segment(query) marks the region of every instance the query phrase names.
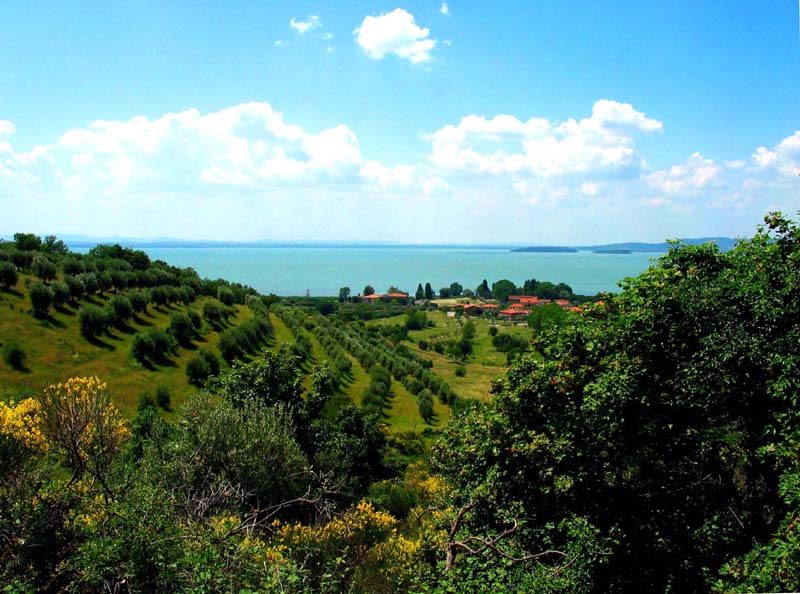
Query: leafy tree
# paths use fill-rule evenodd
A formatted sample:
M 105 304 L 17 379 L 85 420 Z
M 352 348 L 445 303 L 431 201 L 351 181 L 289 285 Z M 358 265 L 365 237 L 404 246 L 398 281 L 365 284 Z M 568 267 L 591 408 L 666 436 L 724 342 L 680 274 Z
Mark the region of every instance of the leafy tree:
M 70 251 L 64 242 L 53 235 L 49 235 L 44 238 L 44 241 L 41 247 L 41 251 L 50 254 L 56 254 L 61 255 L 66 254 Z
M 506 303 L 509 296 L 518 292 L 518 290 L 514 283 L 506 279 L 502 279 L 492 284 L 491 292 L 494 298 Z
M 431 423 L 434 415 L 433 396 L 429 389 L 425 388 L 417 394 L 418 408 L 420 415 L 425 422 L 429 424 Z
M 211 300 L 208 300 L 203 303 L 202 310 L 202 318 L 212 325 L 217 326 L 221 323 L 223 315 L 222 313 L 222 309 L 219 303 Z
M 596 592 L 704 592 L 710 589 L 720 568 L 729 561 L 720 591 L 795 589 L 782 580 L 774 560 L 797 558 L 786 532 L 788 514 L 800 511 L 781 497 L 780 481 L 787 481 L 796 466 L 800 363 L 796 348 L 800 318 L 800 227 L 774 214 L 752 240 L 740 242 L 733 250 L 722 254 L 715 245 L 676 246 L 639 277 L 625 281 L 622 292 L 575 318 L 557 332 L 540 333 L 536 347 L 543 358 L 520 358 L 497 390 L 495 400 L 458 418 L 437 448 L 436 463 L 485 528 L 501 528 L 513 515 L 526 517 L 518 540 L 527 551 L 543 547 L 562 549 L 569 540 L 552 527 L 582 518 L 609 548 L 606 567 L 589 559 L 587 578 Z
M 12 262 L 0 261 L 0 286 L 7 290 L 15 286 L 18 280 L 18 274 L 16 266 Z
M 336 393 L 336 383 L 334 375 L 327 361 L 323 361 L 321 365 L 317 366 L 312 372 L 311 377 L 311 389 L 308 394 L 305 401 L 305 411 L 306 415 L 310 420 L 319 417 L 323 409 Z
M 93 273 L 87 273 L 82 275 L 81 275 L 80 279 L 85 287 L 85 291 L 87 296 L 91 296 L 95 294 L 100 288 L 99 281 L 98 283 L 97 276 Z
M 370 285 L 366 285 L 363 292 L 363 296 L 366 296 L 373 295 L 375 292 L 374 288 Z
M 220 370 L 220 362 L 216 355 L 209 351 L 201 349 L 198 354 L 187 362 L 186 374 L 190 384 L 203 387 L 209 378 L 217 376 Z
M 439 297 L 443 299 L 449 298 L 451 295 L 450 288 L 448 287 L 443 287 L 439 289 Z
M 113 310 L 115 319 L 118 324 L 122 324 L 132 316 L 134 312 L 131 301 L 125 295 L 115 295 L 108 302 L 109 307 Z
M 147 313 L 147 306 L 149 302 L 148 296 L 143 290 L 136 290 L 130 292 L 128 296 L 135 316 L 144 313 Z
M 43 255 L 37 254 L 34 258 L 31 266 L 33 274 L 39 278 L 45 283 L 56 278 L 56 267 L 52 262 Z
M 415 299 L 417 300 L 421 300 L 425 298 L 425 294 L 421 283 L 419 283 L 415 294 Z
M 237 405 L 242 405 L 247 400 L 257 400 L 269 405 L 283 403 L 300 410 L 302 406 L 302 373 L 297 358 L 289 354 L 288 349 L 283 347 L 276 352 L 266 351 L 263 358 L 246 365 L 232 369 L 219 378 L 218 390 L 221 395 Z
M 233 291 L 229 288 L 225 287 L 219 287 L 217 291 L 217 299 L 222 303 L 227 306 L 232 306 L 235 300 Z
M 34 315 L 40 318 L 45 317 L 49 314 L 49 310 L 53 302 L 53 293 L 51 289 L 42 283 L 39 282 L 32 284 L 29 290 L 29 295 Z
M 69 288 L 65 282 L 60 281 L 52 283 L 51 288 L 53 295 L 53 305 L 57 308 L 62 308 L 70 296 Z
M 339 297 L 338 295 L 339 302 L 343 303 L 348 301 L 350 297 L 351 292 L 349 287 L 341 287 L 339 290 Z
M 548 304 L 541 306 L 537 306 L 532 309 L 527 319 L 528 325 L 535 330 L 539 331 L 546 328 L 558 327 L 564 324 L 568 318 L 568 314 L 561 306 L 554 304 Z
M 85 283 L 75 276 L 69 275 L 64 275 L 64 281 L 68 289 L 69 299 L 72 303 L 77 303 L 87 292 Z
M 482 283 L 478 285 L 475 290 L 475 296 L 480 298 L 487 299 L 492 298 L 492 293 L 489 288 L 487 280 L 483 279 Z
M 429 300 L 433 300 L 435 296 L 434 292 L 429 282 L 426 282 L 424 290 L 425 295 L 425 299 Z
M 94 305 L 88 304 L 81 308 L 78 315 L 80 332 L 86 338 L 90 339 L 99 336 L 105 332 L 106 324 L 106 318 L 102 309 Z
M 186 346 L 191 344 L 191 340 L 194 338 L 195 332 L 192 322 L 188 315 L 182 312 L 175 312 L 171 314 L 169 327 L 170 331 L 179 344 Z
M 29 233 L 15 233 L 13 237 L 16 248 L 21 251 L 39 251 L 42 244 L 40 237 Z
M 10 340 L 3 345 L 2 350 L 3 360 L 13 369 L 21 371 L 25 369 L 25 363 L 27 356 L 23 348 L 14 340 Z
M 463 286 L 457 282 L 453 282 L 450 286 L 450 293 L 452 297 L 460 297 L 463 292 Z

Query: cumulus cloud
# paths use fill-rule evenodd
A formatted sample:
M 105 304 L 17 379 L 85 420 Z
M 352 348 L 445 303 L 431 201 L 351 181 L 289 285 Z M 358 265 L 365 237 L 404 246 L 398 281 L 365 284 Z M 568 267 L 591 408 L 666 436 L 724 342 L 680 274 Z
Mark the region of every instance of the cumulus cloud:
M 307 20 L 299 20 L 292 17 L 290 20 L 290 27 L 295 30 L 301 35 L 320 27 L 322 25 L 320 17 L 317 15 L 308 15 Z
M 378 154 L 365 155 L 355 131 L 342 121 L 314 131 L 290 120 L 266 102 L 246 103 L 208 113 L 188 109 L 151 118 L 141 116 L 125 120 L 100 120 L 68 130 L 50 142 L 23 151 L 13 145 L 19 134 L 12 122 L 0 120 L 0 220 L 11 226 L 0 231 L 10 233 L 22 228 L 92 233 L 100 224 L 107 233 L 229 238 L 300 237 L 387 239 L 425 241 L 520 241 L 535 236 L 538 242 L 603 242 L 600 231 L 636 239 L 660 239 L 667 228 L 672 235 L 736 234 L 751 231 L 769 207 L 795 212 L 800 181 L 795 169 L 800 161 L 800 132 L 789 136 L 770 148 L 757 146 L 750 159 L 720 162 L 696 152 L 682 162 L 653 171 L 648 164 L 638 139 L 663 131 L 662 123 L 629 104 L 601 99 L 584 115 L 562 121 L 541 117 L 472 114 L 442 125 L 422 137 L 429 147 L 399 164 L 383 162 Z
M 370 58 L 379 59 L 392 54 L 415 63 L 427 62 L 431 59 L 431 52 L 437 43 L 435 39 L 429 38 L 430 29 L 419 27 L 415 22 L 414 16 L 402 8 L 398 8 L 389 13 L 383 13 L 378 16 L 366 16 L 360 26 L 354 32 L 357 42 Z
M 752 157 L 754 164 L 761 169 L 774 169 L 781 174 L 786 175 L 796 175 L 800 174 L 800 129 L 792 135 L 784 139 L 772 150 L 770 150 L 763 146 L 757 148 Z
M 430 158 L 434 165 L 450 171 L 466 170 L 490 173 L 495 175 L 510 174 L 550 177 L 581 173 L 588 174 L 618 175 L 625 172 L 634 176 L 645 168 L 647 162 L 635 151 L 634 134 L 656 132 L 662 129 L 661 123 L 636 110 L 629 104 L 601 99 L 594 104 L 591 117 L 559 123 L 543 118 L 532 118 L 524 122 L 513 116 L 504 114 L 488 119 L 483 116 L 471 115 L 464 118 L 456 125 L 447 125 L 427 137 L 433 147 Z
M 448 17 L 450 13 L 449 6 L 446 0 L 443 0 L 440 7 L 440 13 Z
M 693 193 L 711 186 L 720 186 L 723 182 L 722 175 L 723 169 L 711 159 L 708 159 L 698 152 L 694 152 L 683 164 L 675 165 L 668 170 L 656 171 L 643 177 L 650 187 L 669 194 L 682 194 Z

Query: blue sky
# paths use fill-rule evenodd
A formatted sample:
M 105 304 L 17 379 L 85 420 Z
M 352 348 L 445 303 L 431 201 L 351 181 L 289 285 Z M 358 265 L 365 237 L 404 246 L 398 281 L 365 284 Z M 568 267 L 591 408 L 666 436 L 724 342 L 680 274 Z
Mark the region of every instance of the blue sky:
M 795 214 L 800 206 L 800 44 L 797 2 L 671 2 L 665 3 L 536 1 L 487 3 L 439 0 L 431 2 L 122 2 L 86 3 L 5 1 L 0 10 L 0 235 L 22 230 L 46 233 L 223 239 L 357 239 L 414 242 L 585 243 L 751 233 L 769 209 Z

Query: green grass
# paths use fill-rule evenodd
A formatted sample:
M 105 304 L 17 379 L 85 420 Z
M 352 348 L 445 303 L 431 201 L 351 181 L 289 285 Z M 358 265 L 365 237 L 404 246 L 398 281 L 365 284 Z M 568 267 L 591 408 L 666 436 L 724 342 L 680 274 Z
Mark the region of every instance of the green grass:
M 427 318 L 435 325 L 421 330 L 409 332 L 409 346 L 416 353 L 431 360 L 434 364 L 433 371 L 445 379 L 458 395 L 463 397 L 484 400 L 488 399 L 491 382 L 504 374 L 508 368 L 506 354 L 498 352 L 492 344 L 488 328 L 495 326 L 502 332 L 522 336 L 526 339 L 530 339 L 533 331 L 525 325 L 520 326 L 510 322 L 480 317 L 458 318 L 448 317 L 445 312 L 437 311 L 426 311 Z M 430 348 L 426 351 L 421 350 L 418 345 L 420 338 L 431 342 L 437 340 L 447 340 L 460 337 L 462 324 L 470 319 L 476 326 L 476 338 L 473 342 L 474 351 L 465 364 L 467 371 L 466 377 L 456 377 L 455 370 L 459 364 L 447 356 L 438 354 Z M 367 324 L 380 326 L 403 324 L 407 318 L 403 315 L 369 321 Z
M 219 332 L 204 325 L 200 338 L 194 341 L 191 348 L 179 347 L 177 354 L 170 357 L 169 362 L 151 369 L 145 368 L 130 355 L 131 345 L 135 334 L 149 327 L 167 328 L 170 314 L 175 311 L 201 310 L 203 297 L 190 306 L 176 305 L 159 309 L 149 306 L 147 315 L 129 322 L 128 327 L 122 330 L 116 328 L 92 344 L 80 335 L 77 312 L 80 307 L 65 307 L 62 311 L 51 310 L 49 319 L 37 321 L 29 311 L 30 305 L 22 278 L 13 291 L 0 292 L 0 341 L 14 339 L 27 353 L 26 371 L 15 371 L 4 362 L 0 362 L 0 396 L 22 396 L 35 394 L 48 385 L 71 377 L 93 375 L 107 383 L 114 402 L 127 417 L 134 416 L 140 394 L 145 391 L 153 392 L 158 385 L 165 385 L 172 391 L 172 408 L 177 408 L 196 388 L 188 384 L 185 374 L 185 364 L 199 348 L 206 348 L 219 355 L 217 344 Z M 227 327 L 238 324 L 253 316 L 248 308 L 237 306 L 235 316 Z M 102 306 L 109 296 L 94 296 L 92 302 Z

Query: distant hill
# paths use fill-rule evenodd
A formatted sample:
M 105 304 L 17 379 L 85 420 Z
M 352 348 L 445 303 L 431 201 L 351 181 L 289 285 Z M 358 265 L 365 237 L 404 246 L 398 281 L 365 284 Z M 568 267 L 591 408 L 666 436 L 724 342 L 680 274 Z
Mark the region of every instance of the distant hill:
M 583 251 L 606 254 L 651 253 L 662 253 L 667 251 L 671 244 L 665 241 L 658 243 L 630 242 L 594 245 L 584 245 L 571 247 L 565 246 L 536 246 L 516 248 L 510 251 L 514 252 L 569 253 Z M 732 238 L 722 237 L 706 237 L 702 238 L 690 238 L 677 240 L 684 244 L 691 245 L 699 245 L 711 242 L 716 243 L 722 251 L 728 251 L 734 247 L 737 240 Z
M 578 249 L 573 247 L 559 246 L 533 246 L 529 247 L 523 247 L 510 250 L 513 252 L 528 252 L 551 253 L 577 253 Z

